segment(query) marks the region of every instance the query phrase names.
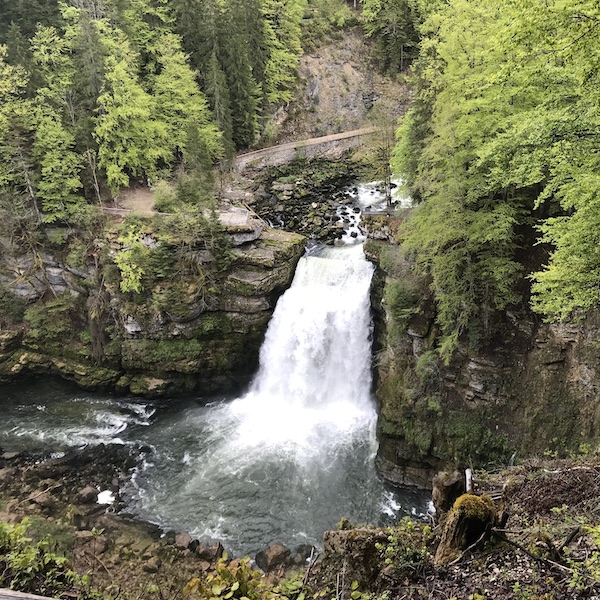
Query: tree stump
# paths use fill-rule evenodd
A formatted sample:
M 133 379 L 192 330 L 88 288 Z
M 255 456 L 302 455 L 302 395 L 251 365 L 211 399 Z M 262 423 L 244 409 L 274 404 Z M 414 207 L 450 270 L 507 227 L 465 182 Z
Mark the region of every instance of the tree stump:
M 465 493 L 465 480 L 461 472 L 455 470 L 454 472 L 440 472 L 434 476 L 433 481 L 432 499 L 436 512 L 436 518 L 438 523 L 446 513 L 451 509 L 457 498 Z
M 456 500 L 444 524 L 441 539 L 434 560 L 436 566 L 448 564 L 457 559 L 462 552 L 479 541 L 484 541 L 488 532 L 495 520 L 496 512 L 493 500 L 487 495 L 478 496 L 471 494 L 464 494 Z

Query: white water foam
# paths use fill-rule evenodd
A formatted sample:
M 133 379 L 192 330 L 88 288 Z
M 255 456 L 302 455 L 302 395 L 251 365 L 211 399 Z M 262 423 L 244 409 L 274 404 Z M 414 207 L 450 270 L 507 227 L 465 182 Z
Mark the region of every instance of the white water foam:
M 234 426 L 226 445 L 230 447 L 271 449 L 278 452 L 293 451 L 297 459 L 322 452 L 324 446 L 343 444 L 356 432 L 363 434 L 375 415 L 370 393 L 371 383 L 369 287 L 374 267 L 365 260 L 361 246 L 323 250 L 318 256 L 306 256 L 301 259 L 292 285 L 279 301 L 261 350 L 259 371 L 248 394 L 228 405 L 226 417 L 232 418 Z

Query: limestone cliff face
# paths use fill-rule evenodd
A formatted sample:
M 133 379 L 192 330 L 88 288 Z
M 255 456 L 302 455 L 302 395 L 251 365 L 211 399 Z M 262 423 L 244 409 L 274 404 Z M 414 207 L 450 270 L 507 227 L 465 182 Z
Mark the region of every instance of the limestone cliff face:
M 476 351 L 462 345 L 450 365 L 443 365 L 433 349 L 436 341 L 435 310 L 427 291 L 421 287 L 412 297 L 414 306 L 403 312 L 393 305 L 392 286 L 410 286 L 410 270 L 395 263 L 391 269 L 385 258 L 385 242 L 370 242 L 371 257 L 388 267 L 387 272 L 380 267 L 374 293 L 374 305 L 377 312 L 377 395 L 380 401 L 378 466 L 383 476 L 394 482 L 428 486 L 436 470 L 452 466 L 482 466 L 492 463 L 507 463 L 512 459 L 548 452 L 561 454 L 587 447 L 595 448 L 600 438 L 600 313 L 589 313 L 581 323 L 564 325 L 546 324 L 526 309 L 501 314 L 495 327 L 496 336 L 487 346 Z
M 4 291 L 27 302 L 24 321 L 0 328 L 0 380 L 11 380 L 27 374 L 55 374 L 87 388 L 104 388 L 146 396 L 160 396 L 188 392 L 211 393 L 229 389 L 244 381 L 257 367 L 259 349 L 277 298 L 291 283 L 297 262 L 304 251 L 305 239 L 300 235 L 272 229 L 243 209 L 231 209 L 228 214 L 220 215 L 225 234 L 229 237 L 228 266 L 200 303 L 188 302 L 183 313 L 162 304 L 158 310 L 144 294 L 122 294 L 117 279 L 111 283 L 108 275 L 113 268 L 109 239 L 96 243 L 109 249 L 100 259 L 100 277 L 97 269 L 75 271 L 48 254 L 31 270 L 31 257 L 11 258 L 12 264 L 2 268 Z M 201 266 L 214 259 L 209 252 L 191 248 L 189 259 Z M 19 260 L 29 276 L 21 278 L 9 277 Z M 191 283 L 176 288 L 185 294 Z

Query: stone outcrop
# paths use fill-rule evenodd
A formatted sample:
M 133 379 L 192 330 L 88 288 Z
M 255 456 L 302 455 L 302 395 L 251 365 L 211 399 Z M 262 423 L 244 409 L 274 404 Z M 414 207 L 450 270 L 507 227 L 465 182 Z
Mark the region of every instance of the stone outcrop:
M 495 337 L 487 346 L 475 351 L 462 343 L 449 365 L 442 363 L 435 349 L 438 332 L 435 322 L 435 309 L 426 285 L 416 290 L 409 290 L 411 274 L 407 266 L 396 260 L 393 275 L 380 269 L 374 285 L 374 305 L 377 315 L 377 395 L 380 401 L 378 469 L 385 478 L 396 483 L 430 487 L 433 475 L 441 469 L 473 465 L 508 464 L 516 458 L 551 452 L 560 454 L 596 446 L 600 439 L 600 371 L 598 367 L 600 356 L 600 312 L 589 312 L 581 322 L 562 325 L 546 324 L 526 308 L 502 313 L 494 327 Z M 409 298 L 413 305 L 394 312 L 388 291 L 402 285 L 403 299 Z M 370 242 L 368 252 L 374 261 L 391 246 L 386 242 Z
M 291 284 L 297 262 L 304 251 L 305 239 L 301 235 L 272 229 L 244 207 L 231 207 L 217 216 L 230 242 L 229 268 L 214 283 L 202 303 L 187 302 L 185 311 L 169 309 L 156 310 L 144 294 L 124 296 L 120 291 L 117 279 L 114 284 L 104 283 L 102 302 L 110 317 L 97 324 L 89 306 L 99 278 L 93 271 L 77 273 L 56 258 L 46 256 L 26 278 L 13 278 L 15 264 L 26 263 L 27 258 L 11 259 L 11 265 L 4 261 L 0 283 L 13 294 L 25 300 L 37 316 L 0 333 L 0 380 L 11 380 L 25 374 L 54 374 L 73 381 L 85 388 L 105 388 L 149 397 L 196 391 L 211 393 L 232 388 L 245 380 L 257 367 L 259 349 L 278 296 Z M 189 249 L 190 258 L 202 268 L 216 260 L 209 250 Z M 94 357 L 93 326 L 102 346 L 102 359 Z M 141 242 L 150 247 L 156 243 L 150 234 Z M 98 246 L 110 249 L 111 239 L 98 241 Z M 114 268 L 108 260 L 101 268 Z

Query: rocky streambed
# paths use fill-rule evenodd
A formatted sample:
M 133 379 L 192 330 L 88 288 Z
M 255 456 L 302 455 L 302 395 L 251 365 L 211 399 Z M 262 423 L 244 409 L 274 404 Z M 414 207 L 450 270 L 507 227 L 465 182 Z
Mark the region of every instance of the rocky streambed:
M 600 593 L 599 550 L 600 512 L 600 463 L 597 457 L 563 461 L 535 460 L 494 474 L 476 472 L 474 493 L 463 495 L 462 474 L 447 474 L 438 479 L 434 494 L 438 509 L 438 519 L 429 523 L 404 520 L 389 528 L 356 527 L 345 519 L 337 529 L 325 533 L 322 550 L 303 547 L 293 551 L 280 544 L 273 544 L 257 555 L 255 564 L 225 555 L 221 544 L 203 545 L 184 532 L 161 533 L 156 527 L 129 519 L 120 509 L 120 489 L 135 461 L 127 447 L 101 445 L 60 455 L 3 452 L 0 456 L 0 520 L 13 524 L 27 517 L 30 536 L 35 540 L 48 535 L 52 549 L 68 556 L 70 568 L 89 577 L 85 590 L 72 588 L 69 597 L 89 598 L 92 589 L 109 598 L 208 598 L 217 586 L 233 593 L 252 580 L 250 600 L 281 598 L 295 600 L 302 594 L 327 600 L 385 595 L 390 598 L 553 599 L 598 598 Z M 448 542 L 446 532 L 453 513 L 471 507 L 463 516 L 476 520 L 482 516 L 472 509 L 482 504 L 490 507 L 487 528 L 479 539 L 455 547 L 448 560 L 439 549 Z M 110 491 L 116 497 L 113 504 L 98 504 L 100 491 L 102 501 Z
M 318 242 L 332 244 L 341 238 L 350 222 L 349 218 L 339 214 L 340 206 L 353 203 L 352 188 L 358 176 L 359 166 L 347 160 L 335 161 L 306 161 L 300 160 L 288 165 L 270 170 L 258 187 L 250 200 L 253 209 L 272 226 L 299 233 Z

